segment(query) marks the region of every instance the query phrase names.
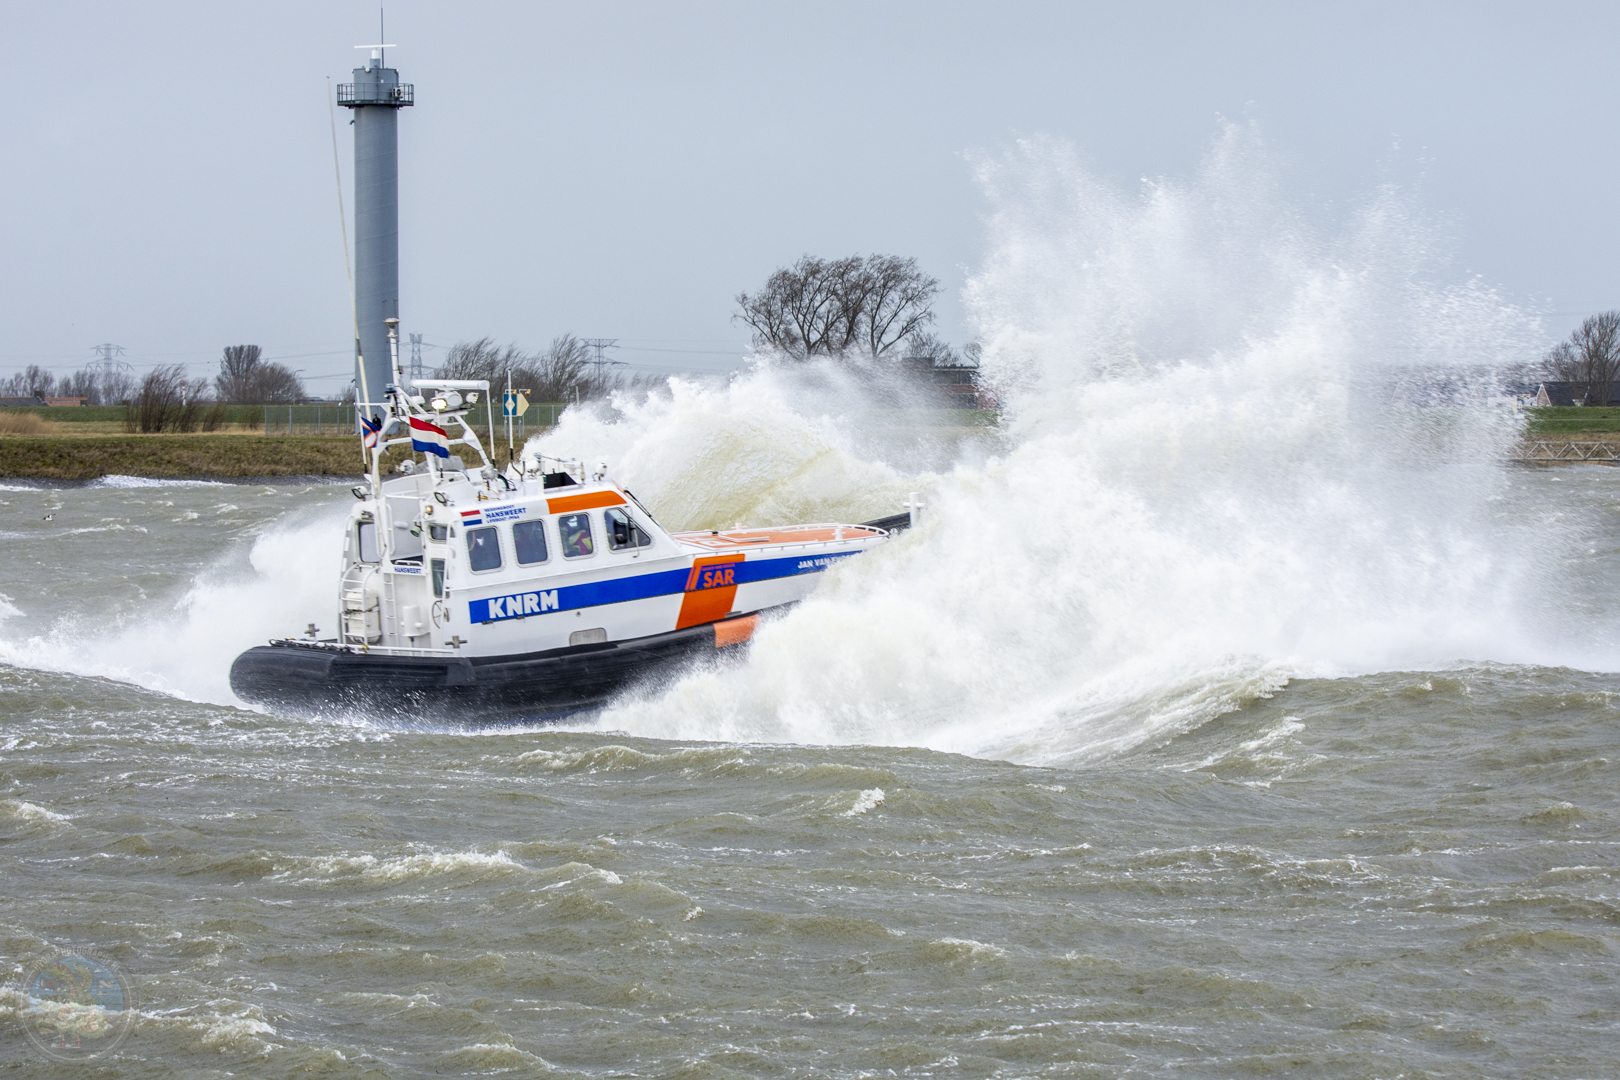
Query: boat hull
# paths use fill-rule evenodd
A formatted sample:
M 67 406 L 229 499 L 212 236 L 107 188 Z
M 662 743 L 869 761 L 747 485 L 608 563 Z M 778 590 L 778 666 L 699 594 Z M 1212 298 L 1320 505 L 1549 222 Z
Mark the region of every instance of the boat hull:
M 306 717 L 351 715 L 386 721 L 475 724 L 548 721 L 599 706 L 630 687 L 668 677 L 677 670 L 718 656 L 728 647 L 747 640 L 754 626 L 753 615 L 636 639 L 505 656 L 405 656 L 338 648 L 309 642 L 283 641 L 250 649 L 235 660 L 230 671 L 230 687 L 241 700 L 282 713 Z

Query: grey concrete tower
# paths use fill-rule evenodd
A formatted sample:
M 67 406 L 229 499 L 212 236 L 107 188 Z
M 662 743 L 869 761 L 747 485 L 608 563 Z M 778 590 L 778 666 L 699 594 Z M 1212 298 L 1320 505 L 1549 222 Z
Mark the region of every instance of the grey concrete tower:
M 373 48 L 367 66 L 353 70 L 354 82 L 338 86 L 338 103 L 353 110 L 355 203 L 355 302 L 359 336 L 356 379 L 361 401 L 382 402 L 385 388 L 393 382 L 385 319 L 399 316 L 397 110 L 413 104 L 413 85 L 400 83 L 397 70 L 384 67 L 382 48 Z

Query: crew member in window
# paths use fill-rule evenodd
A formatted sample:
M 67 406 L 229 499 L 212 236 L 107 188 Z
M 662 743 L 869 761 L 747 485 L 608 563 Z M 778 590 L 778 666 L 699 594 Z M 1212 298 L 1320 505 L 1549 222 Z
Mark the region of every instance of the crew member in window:
M 585 513 L 566 516 L 558 519 L 564 557 L 574 558 L 593 554 L 594 550 L 589 520 Z

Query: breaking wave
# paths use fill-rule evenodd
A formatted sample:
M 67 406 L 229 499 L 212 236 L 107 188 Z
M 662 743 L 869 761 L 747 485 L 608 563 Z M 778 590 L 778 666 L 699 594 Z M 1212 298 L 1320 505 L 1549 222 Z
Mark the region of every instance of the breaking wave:
M 846 387 L 831 386 L 824 371 L 763 360 L 723 388 L 672 381 L 671 392 L 605 415 L 572 414 L 530 450 L 600 455 L 656 509 L 694 507 L 685 523 L 891 514 L 904 490 L 929 491 L 926 523 L 894 544 L 831 571 L 813 598 L 758 632 L 746 665 L 695 673 L 663 691 L 609 708 L 599 726 L 660 738 L 906 744 L 1045 764 L 1097 759 L 1176 734 L 1278 690 L 1293 678 L 1490 660 L 1614 668 L 1617 656 L 1591 628 L 1561 624 L 1530 599 L 1548 586 L 1535 567 L 1557 541 L 1513 517 L 1508 472 L 1495 463 L 1516 435 L 1516 421 L 1480 373 L 1537 353 L 1540 327 L 1479 281 L 1449 282 L 1432 240 L 1400 191 L 1377 191 L 1337 233 L 1318 232 L 1280 201 L 1267 153 L 1252 130 L 1226 129 L 1193 179 L 1119 193 L 1088 174 L 1064 145 L 1035 139 L 975 163 L 991 205 L 988 256 L 965 293 L 1005 415 L 995 442 L 934 476 L 862 452 Z
M 286 636 L 313 622 L 330 634 L 334 610 L 335 573 L 342 536 L 342 506 L 327 506 L 317 511 L 282 517 L 246 544 L 233 546 L 212 566 L 204 570 L 172 605 L 150 600 L 111 625 L 102 611 L 64 615 L 39 633 L 0 640 L 0 663 L 118 680 L 193 701 L 237 704 L 227 682 L 230 665 L 239 653 L 274 636 Z M 18 614 L 14 605 L 0 601 L 0 620 Z

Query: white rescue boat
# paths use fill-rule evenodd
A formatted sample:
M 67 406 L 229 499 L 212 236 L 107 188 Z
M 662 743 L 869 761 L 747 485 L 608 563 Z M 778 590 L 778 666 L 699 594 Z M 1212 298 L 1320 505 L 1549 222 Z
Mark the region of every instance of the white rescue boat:
M 317 628 L 249 650 L 236 659 L 229 674 L 233 691 L 243 700 L 304 716 L 352 713 L 408 719 L 490 722 L 553 718 L 602 704 L 631 685 L 748 641 L 761 615 L 807 597 L 826 568 L 885 542 L 917 512 L 859 525 L 831 523 L 670 533 L 627 489 L 580 461 L 531 457 L 498 469 L 466 418 L 481 406 L 492 421 L 487 381 L 417 380 L 407 392 L 397 361 L 397 324 L 390 320 L 396 382 L 363 425 L 369 471 L 346 525 L 333 638 L 321 638 Z M 387 450 L 409 444 L 413 455 L 399 472 L 383 473 Z

